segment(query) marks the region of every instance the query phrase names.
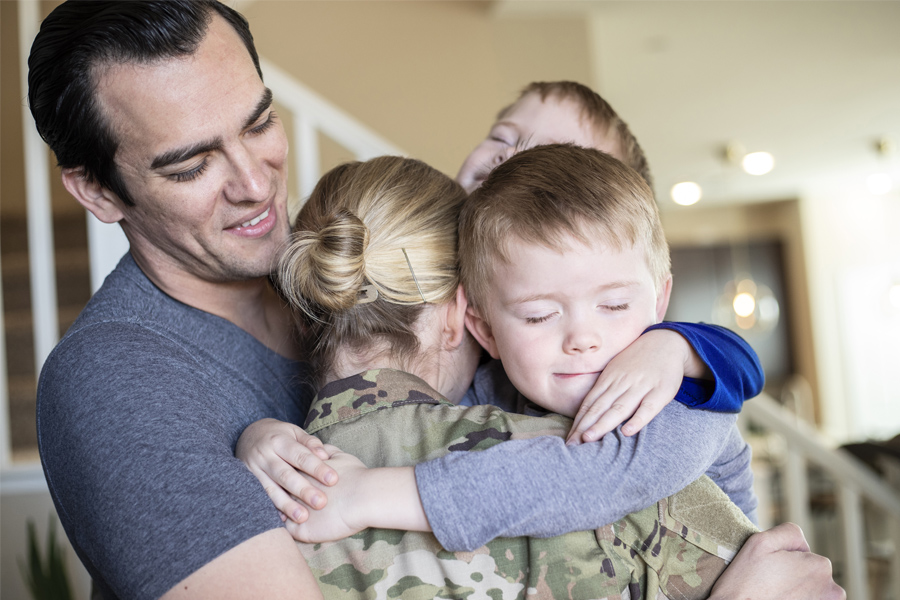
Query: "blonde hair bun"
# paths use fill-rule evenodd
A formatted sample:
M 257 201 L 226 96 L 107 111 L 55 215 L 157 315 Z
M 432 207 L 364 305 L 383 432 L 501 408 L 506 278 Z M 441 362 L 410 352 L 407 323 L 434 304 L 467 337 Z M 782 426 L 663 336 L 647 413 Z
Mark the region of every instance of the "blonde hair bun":
M 290 244 L 280 261 L 281 287 L 286 298 L 294 308 L 308 312 L 312 304 L 328 312 L 341 312 L 351 309 L 357 302 L 360 290 L 365 283 L 365 255 L 369 242 L 369 230 L 360 218 L 346 209 L 340 209 L 324 222 L 320 230 L 312 231 L 297 231 L 292 236 Z

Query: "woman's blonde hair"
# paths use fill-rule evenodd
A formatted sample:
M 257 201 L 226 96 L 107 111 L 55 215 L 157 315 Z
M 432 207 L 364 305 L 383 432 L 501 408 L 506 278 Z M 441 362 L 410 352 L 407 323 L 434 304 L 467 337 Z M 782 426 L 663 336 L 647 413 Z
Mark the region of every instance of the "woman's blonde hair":
M 331 170 L 320 180 L 298 216 L 288 248 L 279 261 L 277 282 L 280 292 L 298 314 L 309 359 L 319 384 L 332 366 L 338 349 L 343 346 L 360 352 L 379 344 L 389 349 L 393 357 L 408 361 L 417 356 L 419 345 L 415 325 L 425 303 L 443 303 L 453 298 L 459 284 L 457 249 L 458 218 L 466 196 L 464 190 L 450 178 L 418 160 L 387 156 L 363 162 L 346 163 Z

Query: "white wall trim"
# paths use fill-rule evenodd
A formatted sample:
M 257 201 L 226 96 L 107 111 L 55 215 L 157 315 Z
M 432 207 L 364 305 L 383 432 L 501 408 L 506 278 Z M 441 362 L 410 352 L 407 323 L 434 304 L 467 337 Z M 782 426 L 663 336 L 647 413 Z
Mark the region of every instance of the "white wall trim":
M 35 460 L 26 464 L 5 467 L 0 473 L 0 496 L 19 494 L 48 493 L 48 487 L 40 463 Z

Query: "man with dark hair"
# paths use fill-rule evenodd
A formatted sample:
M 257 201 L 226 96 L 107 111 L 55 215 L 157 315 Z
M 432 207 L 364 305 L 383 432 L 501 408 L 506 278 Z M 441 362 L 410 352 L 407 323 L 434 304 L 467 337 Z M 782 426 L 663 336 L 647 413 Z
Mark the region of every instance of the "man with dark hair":
M 66 2 L 45 19 L 29 60 L 29 100 L 39 131 L 58 157 L 65 188 L 103 223 L 120 222 L 132 248 L 48 359 L 41 375 L 37 418 L 40 447 L 46 478 L 67 534 L 104 598 L 149 598 L 185 595 L 205 597 L 289 597 L 319 593 L 302 557 L 260 485 L 232 453 L 237 437 L 246 425 L 264 416 L 302 422 L 311 396 L 296 380 L 302 373 L 288 315 L 267 281 L 274 258 L 289 233 L 286 180 L 287 139 L 262 80 L 248 25 L 240 15 L 217 1 L 183 2 Z M 311 460 L 311 468 L 323 479 L 332 470 Z

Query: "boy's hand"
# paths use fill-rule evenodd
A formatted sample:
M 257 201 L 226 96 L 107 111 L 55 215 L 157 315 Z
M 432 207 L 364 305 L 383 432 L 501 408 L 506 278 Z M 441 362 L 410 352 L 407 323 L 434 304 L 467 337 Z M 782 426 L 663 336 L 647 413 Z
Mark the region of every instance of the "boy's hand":
M 327 445 L 323 447 L 332 454 L 326 463 L 340 474 L 340 484 L 328 490 L 330 501 L 302 522 L 286 521 L 286 527 L 295 540 L 308 543 L 318 543 L 339 540 L 353 535 L 366 527 L 362 507 L 366 501 L 356 496 L 362 487 L 361 478 L 366 476 L 367 467 L 353 455 L 341 452 L 334 446 Z M 307 475 L 299 475 L 307 480 L 310 487 L 321 489 L 321 483 Z
M 296 540 L 308 543 L 319 543 L 346 538 L 368 527 L 409 531 L 431 531 L 418 494 L 414 469 L 410 467 L 392 467 L 368 469 L 359 459 L 330 445 L 324 445 L 332 457 L 326 462 L 339 473 L 339 483 L 328 489 L 329 501 L 325 507 L 310 514 L 304 523 L 286 522 L 286 528 Z M 320 483 L 304 475 L 312 486 L 321 487 Z
M 236 456 L 244 462 L 261 483 L 270 499 L 286 518 L 300 524 L 309 517 L 308 507 L 321 510 L 329 501 L 322 488 L 311 484 L 301 473 L 306 473 L 316 480 L 328 486 L 334 485 L 338 479 L 338 473 L 324 462 L 332 456 L 319 439 L 306 433 L 302 428 L 273 419 L 263 419 L 252 424 L 245 429 L 238 441 L 235 452 Z
M 576 415 L 566 443 L 573 445 L 596 441 L 630 417 L 622 429 L 622 433 L 629 436 L 637 433 L 675 397 L 687 371 L 696 372 L 698 359 L 689 343 L 679 334 L 671 330 L 659 329 L 644 333 L 610 361 L 585 399 Z

